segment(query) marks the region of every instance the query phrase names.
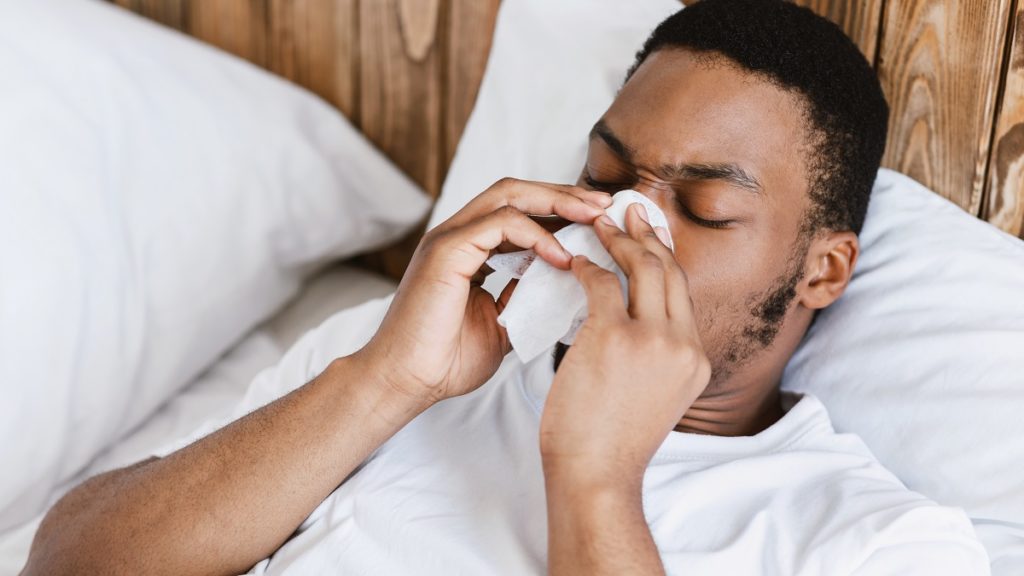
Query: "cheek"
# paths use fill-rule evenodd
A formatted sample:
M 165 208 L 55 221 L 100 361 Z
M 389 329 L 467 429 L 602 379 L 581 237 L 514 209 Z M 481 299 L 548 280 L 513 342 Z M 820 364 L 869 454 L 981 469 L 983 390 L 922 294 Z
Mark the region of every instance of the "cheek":
M 674 239 L 677 243 L 676 259 L 687 274 L 697 323 L 706 352 L 713 358 L 728 346 L 752 319 L 751 309 L 760 293 L 771 284 L 773 260 L 781 256 L 751 249 L 749 243 L 745 249 L 722 245 L 711 245 L 710 240 L 699 246 L 691 244 L 688 250 L 678 240 Z

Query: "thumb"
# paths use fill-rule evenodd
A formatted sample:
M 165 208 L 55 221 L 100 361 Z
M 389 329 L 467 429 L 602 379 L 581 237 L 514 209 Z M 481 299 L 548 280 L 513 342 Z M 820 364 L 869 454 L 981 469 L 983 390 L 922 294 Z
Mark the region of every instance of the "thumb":
M 499 314 L 503 312 L 509 301 L 519 281 L 518 279 L 512 279 L 503 289 L 496 301 L 496 307 Z
M 505 286 L 496 301 L 496 309 L 499 315 L 504 311 L 518 283 L 518 279 L 513 279 Z M 497 324 L 497 327 L 502 345 L 502 352 L 504 356 L 513 350 L 506 330 L 504 326 Z

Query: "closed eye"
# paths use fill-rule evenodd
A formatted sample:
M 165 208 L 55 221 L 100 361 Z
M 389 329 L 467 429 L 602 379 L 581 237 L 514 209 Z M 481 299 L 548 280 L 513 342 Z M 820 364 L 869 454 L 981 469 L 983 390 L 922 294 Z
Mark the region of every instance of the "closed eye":
M 680 213 L 685 217 L 697 224 L 701 226 L 713 229 L 727 229 L 735 220 L 710 220 L 699 217 L 689 210 L 685 204 L 677 198 L 675 203 Z M 584 181 L 587 186 L 595 190 L 607 192 L 616 192 L 631 187 L 632 183 L 613 183 L 597 181 L 585 174 Z
M 682 201 L 677 198 L 675 203 L 677 208 L 684 216 L 700 226 L 715 229 L 724 229 L 734 222 L 734 220 L 710 220 L 702 218 L 694 214 Z
M 588 175 L 584 175 L 584 181 L 587 186 L 595 190 L 606 192 L 617 192 L 631 187 L 633 183 L 617 183 L 596 181 Z

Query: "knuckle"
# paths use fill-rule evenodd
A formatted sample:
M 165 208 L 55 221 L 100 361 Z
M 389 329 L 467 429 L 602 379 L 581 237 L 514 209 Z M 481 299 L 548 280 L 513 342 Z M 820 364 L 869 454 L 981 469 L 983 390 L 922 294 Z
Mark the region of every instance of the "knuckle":
M 448 233 L 436 228 L 425 233 L 422 237 L 419 246 L 425 251 L 431 250 L 434 245 Z
M 427 246 L 428 252 L 433 253 L 443 252 L 455 241 L 456 237 L 455 233 L 452 231 L 444 231 L 435 235 L 429 242 Z
M 416 250 L 416 255 L 423 261 L 432 261 L 440 254 L 444 252 L 444 244 L 446 233 L 438 233 L 429 237 L 425 236 L 421 241 Z
M 507 222 L 508 221 L 517 220 L 524 216 L 521 211 L 520 211 L 513 206 L 508 204 L 506 204 L 497 208 L 494 212 L 495 217 Z
M 637 255 L 637 265 L 643 270 L 647 272 L 662 272 L 664 268 L 662 261 L 657 255 L 649 251 L 644 251 Z
M 643 344 L 646 348 L 659 355 L 663 355 L 672 354 L 676 348 L 676 344 L 666 331 L 659 327 L 655 327 L 647 326 L 640 333 Z
M 685 365 L 691 368 L 695 375 L 704 375 L 710 373 L 710 362 L 703 350 L 695 343 L 691 341 L 687 341 L 683 346 L 679 347 L 677 354 L 680 361 Z
M 491 187 L 491 189 L 502 190 L 507 190 L 515 186 L 519 181 L 515 178 L 506 176 L 496 181 Z
M 629 329 L 628 323 L 623 321 L 609 323 L 602 332 L 603 337 L 606 345 L 613 349 L 629 350 L 636 344 L 635 337 Z
M 664 245 L 653 231 L 654 229 L 642 231 L 639 235 L 641 241 L 650 249 L 661 249 L 658 247 L 664 247 Z
M 607 290 L 620 289 L 619 282 L 615 274 L 598 266 L 595 265 L 592 270 L 592 276 L 594 283 Z

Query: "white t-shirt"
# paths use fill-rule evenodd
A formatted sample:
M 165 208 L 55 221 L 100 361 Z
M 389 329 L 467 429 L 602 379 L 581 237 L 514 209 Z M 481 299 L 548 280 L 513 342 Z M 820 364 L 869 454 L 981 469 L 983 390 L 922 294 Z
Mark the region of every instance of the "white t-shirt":
M 786 397 L 791 406 L 781 420 L 757 436 L 722 437 L 672 432 L 657 452 L 644 477 L 642 506 L 668 574 L 858 574 L 989 574 L 988 558 L 963 511 L 941 506 L 907 489 L 875 460 L 856 435 L 834 433 L 824 407 L 814 396 Z M 542 406 L 553 377 L 552 358 L 546 354 L 524 365 L 511 353 L 491 380 L 475 392 L 434 405 L 379 448 L 307 518 L 295 535 L 272 556 L 252 569 L 253 574 L 437 575 L 546 574 L 547 549 L 546 505 L 538 435 Z M 259 375 L 235 415 L 254 410 L 315 377 L 334 357 L 356 351 L 374 332 L 390 300 L 382 299 L 336 315 L 298 342 L 278 366 Z M 188 440 L 194 440 L 218 426 L 211 424 Z

